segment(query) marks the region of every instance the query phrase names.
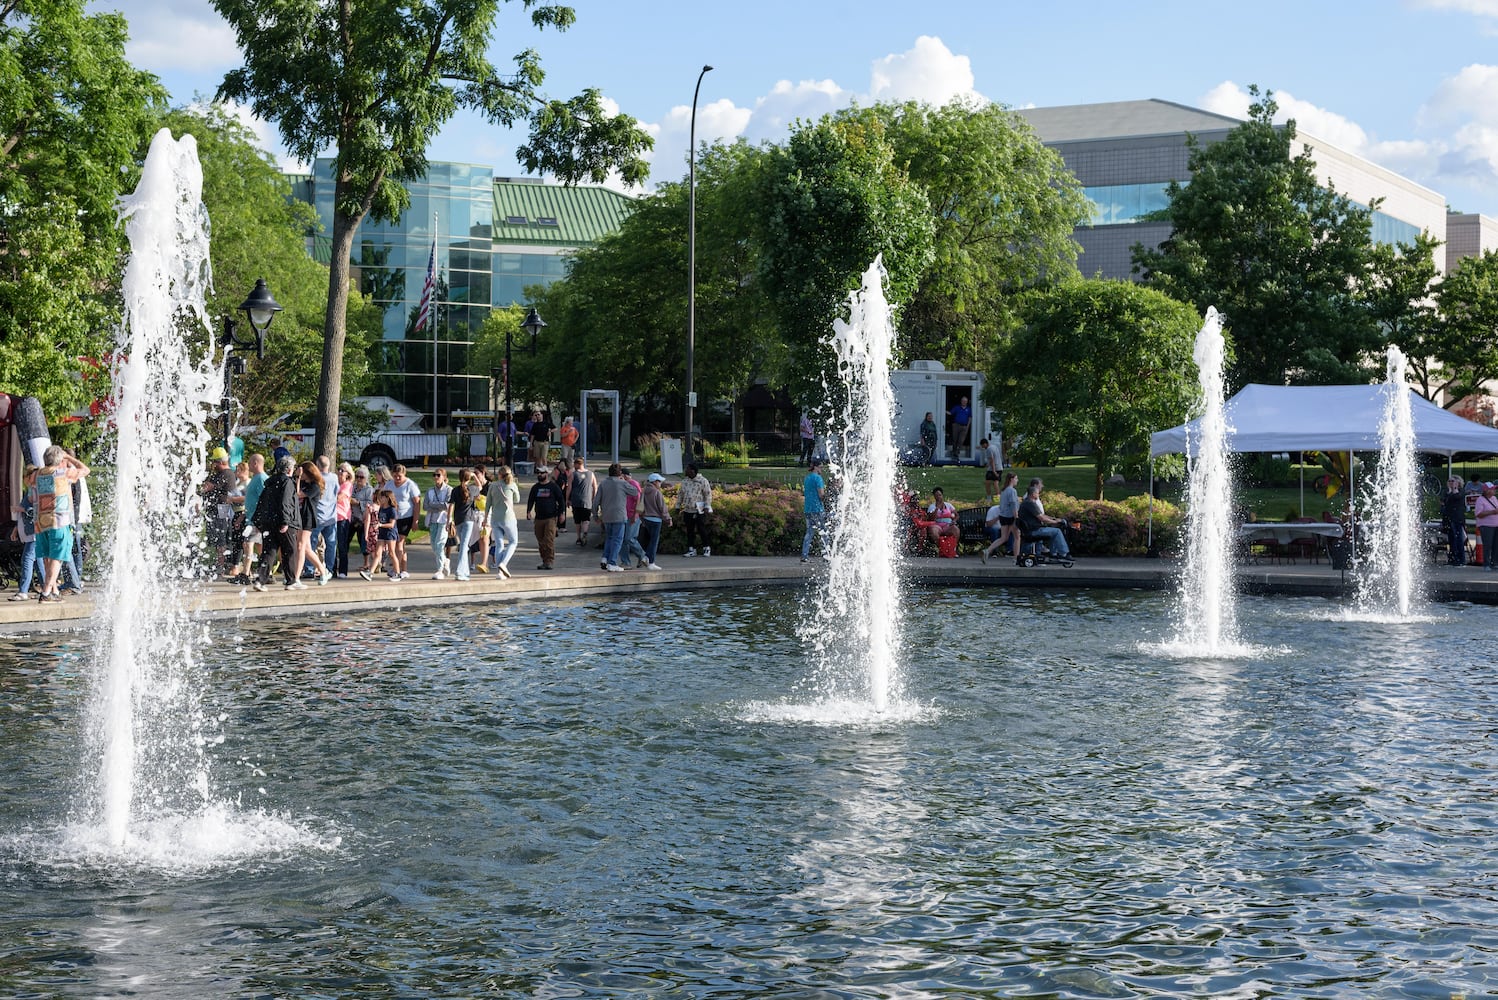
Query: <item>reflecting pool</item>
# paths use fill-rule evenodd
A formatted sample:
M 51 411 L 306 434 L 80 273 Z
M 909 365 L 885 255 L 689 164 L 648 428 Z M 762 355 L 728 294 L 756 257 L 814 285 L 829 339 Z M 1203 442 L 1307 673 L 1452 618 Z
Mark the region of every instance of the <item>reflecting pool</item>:
M 211 781 L 234 814 L 224 828 L 259 831 L 240 851 L 102 862 L 62 849 L 77 786 L 88 636 L 0 638 L 0 996 L 1014 997 L 1472 997 L 1498 992 L 1498 880 L 1491 861 L 1498 779 L 1498 684 L 1490 650 L 1498 609 L 1439 605 L 1426 621 L 1392 624 L 1340 621 L 1338 603 L 1245 597 L 1238 612 L 1242 640 L 1272 651 L 1262 658 L 1210 662 L 1161 654 L 1173 627 L 1158 593 L 959 590 L 912 595 L 905 622 L 905 691 L 919 710 L 858 724 L 785 708 L 810 699 L 794 591 L 677 593 L 635 599 L 213 623 L 205 715 L 216 720 Z

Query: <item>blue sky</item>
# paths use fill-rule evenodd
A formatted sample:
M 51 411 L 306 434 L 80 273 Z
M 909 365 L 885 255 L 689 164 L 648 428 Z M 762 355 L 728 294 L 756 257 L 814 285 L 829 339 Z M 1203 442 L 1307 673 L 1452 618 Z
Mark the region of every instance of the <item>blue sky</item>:
M 527 46 L 541 52 L 550 96 L 567 97 L 591 85 L 654 133 L 653 180 L 684 176 L 692 88 L 704 63 L 716 67 L 704 80 L 696 119 L 699 140 L 743 136 L 753 140 L 780 139 L 789 123 L 858 101 L 920 99 L 938 103 L 966 94 L 1016 107 L 1159 98 L 1242 116 L 1249 83 L 1270 88 L 1303 129 L 1438 191 L 1454 209 L 1498 216 L 1498 0 L 1262 0 L 1258 3 L 1146 2 L 1131 4 L 1082 0 L 1059 6 L 1007 0 L 848 3 L 841 0 L 757 0 L 753 2 L 572 0 L 579 20 L 570 31 L 536 33 L 516 2 L 503 9 L 491 52 L 497 64 Z M 136 65 L 158 74 L 180 103 L 211 92 L 239 59 L 231 33 L 206 0 L 105 0 L 93 8 L 122 10 L 132 25 L 128 54 Z M 429 151 L 431 158 L 491 164 L 500 175 L 521 175 L 510 153 L 520 138 L 468 117 L 453 121 Z M 254 123 L 272 153 L 282 155 L 273 125 Z

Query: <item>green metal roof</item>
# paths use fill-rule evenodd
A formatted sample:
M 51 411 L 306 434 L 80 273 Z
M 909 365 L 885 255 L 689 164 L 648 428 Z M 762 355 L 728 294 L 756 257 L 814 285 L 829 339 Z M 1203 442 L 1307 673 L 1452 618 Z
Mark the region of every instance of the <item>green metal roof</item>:
M 579 247 L 590 246 L 606 235 L 617 230 L 631 209 L 634 198 L 616 191 L 598 186 L 567 186 L 531 180 L 495 177 L 494 182 L 494 239 L 496 243 L 525 244 L 540 246 Z

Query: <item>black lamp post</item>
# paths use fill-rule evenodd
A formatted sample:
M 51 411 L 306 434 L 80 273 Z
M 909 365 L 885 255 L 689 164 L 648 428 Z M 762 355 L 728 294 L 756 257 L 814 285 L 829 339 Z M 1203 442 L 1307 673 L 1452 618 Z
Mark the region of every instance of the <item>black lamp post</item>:
M 695 123 L 697 104 L 701 83 L 706 73 L 714 68 L 709 65 L 703 65 L 694 90 L 691 112 L 689 140 L 689 303 L 687 353 L 687 394 L 685 442 L 686 448 L 685 462 L 694 462 L 692 438 L 696 397 L 694 386 L 695 308 Z
M 507 330 L 504 372 L 505 405 L 507 413 L 507 422 L 511 425 L 507 430 L 505 444 L 505 464 L 513 469 L 514 415 L 511 396 L 511 366 L 513 342 L 513 332 Z M 519 327 L 530 335 L 532 353 L 535 352 L 536 342 L 539 331 L 547 325 L 541 318 L 535 308 L 531 307 Z
M 276 313 L 282 310 L 267 288 L 265 279 L 257 279 L 253 290 L 239 308 L 246 315 L 253 332 L 253 339 L 242 340 L 236 336 L 237 323 L 231 316 L 225 316 L 219 344 L 223 347 L 225 358 L 224 392 L 222 402 L 222 430 L 223 446 L 226 452 L 230 449 L 232 414 L 232 382 L 234 374 L 245 374 L 246 360 L 233 354 L 236 349 L 244 350 L 254 346 L 257 358 L 263 359 L 265 335 Z
M 491 371 L 490 397 L 491 407 L 491 428 L 494 435 L 495 449 L 492 453 L 496 458 L 504 454 L 499 445 L 500 426 L 498 416 L 499 399 L 501 388 L 501 368 L 492 366 Z

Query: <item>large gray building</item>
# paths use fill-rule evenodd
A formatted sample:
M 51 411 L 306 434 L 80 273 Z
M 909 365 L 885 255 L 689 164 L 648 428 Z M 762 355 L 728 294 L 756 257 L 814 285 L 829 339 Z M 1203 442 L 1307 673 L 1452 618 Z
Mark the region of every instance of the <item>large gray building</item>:
M 1242 120 L 1170 102 L 1152 99 L 1020 110 L 1046 146 L 1059 152 L 1095 206 L 1091 224 L 1076 229 L 1076 238 L 1084 250 L 1078 264 L 1085 275 L 1127 279 L 1132 277 L 1131 251 L 1135 244 L 1155 247 L 1170 234 L 1169 224 L 1148 218 L 1166 207 L 1168 183 L 1190 181 L 1188 134 L 1204 145 L 1220 141 Z M 1373 237 L 1380 242 L 1408 241 L 1424 230 L 1447 245 L 1437 256 L 1437 264 L 1448 270 L 1459 258 L 1498 246 L 1498 224 L 1483 215 L 1449 214 L 1443 195 L 1298 129 L 1297 142 L 1311 152 L 1318 178 L 1361 205 L 1383 198 L 1373 217 Z

